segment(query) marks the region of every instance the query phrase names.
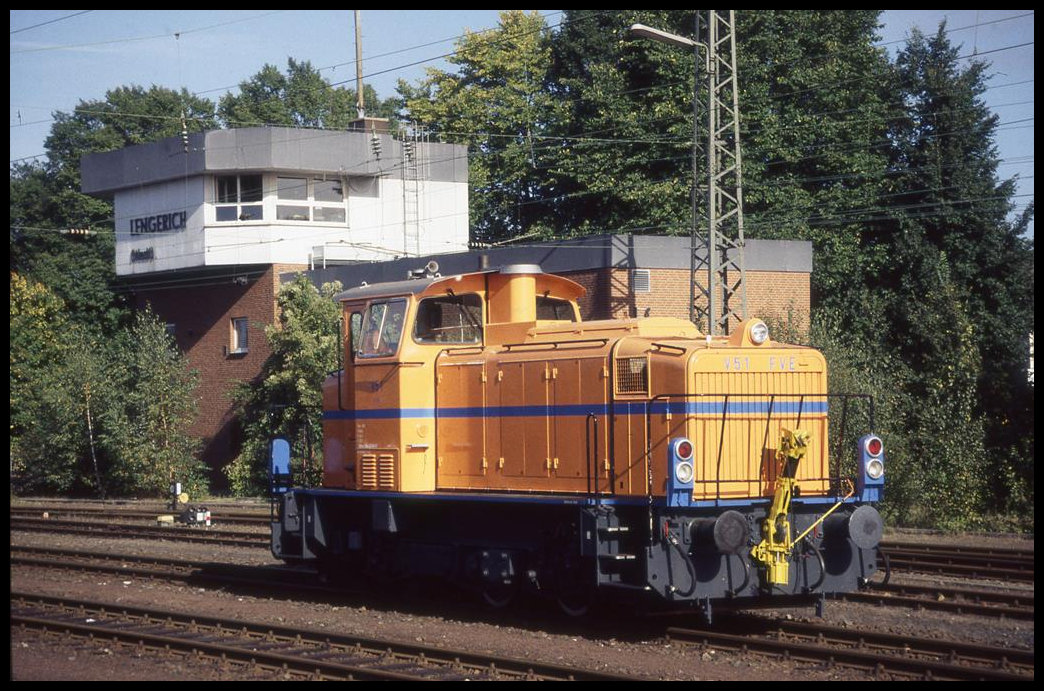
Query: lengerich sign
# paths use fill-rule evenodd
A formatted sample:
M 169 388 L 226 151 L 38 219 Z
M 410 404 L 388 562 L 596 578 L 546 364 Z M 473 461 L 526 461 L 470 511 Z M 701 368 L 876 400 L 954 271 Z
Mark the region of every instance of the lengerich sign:
M 130 234 L 134 235 L 181 230 L 185 228 L 187 217 L 187 211 L 181 211 L 164 214 L 160 214 L 129 219 Z

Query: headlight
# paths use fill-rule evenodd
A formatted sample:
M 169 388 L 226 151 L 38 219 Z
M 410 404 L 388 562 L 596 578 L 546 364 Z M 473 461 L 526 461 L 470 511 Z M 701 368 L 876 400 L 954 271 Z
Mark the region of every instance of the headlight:
M 866 466 L 866 472 L 869 477 L 874 480 L 880 479 L 884 471 L 884 465 L 881 459 L 877 458 L 872 458 L 867 461 Z
M 692 463 L 689 461 L 681 461 L 675 465 L 675 474 L 678 482 L 682 484 L 689 484 L 693 479 L 694 472 Z
M 756 345 L 760 345 L 767 341 L 769 336 L 768 326 L 763 321 L 758 321 L 750 326 L 750 340 Z

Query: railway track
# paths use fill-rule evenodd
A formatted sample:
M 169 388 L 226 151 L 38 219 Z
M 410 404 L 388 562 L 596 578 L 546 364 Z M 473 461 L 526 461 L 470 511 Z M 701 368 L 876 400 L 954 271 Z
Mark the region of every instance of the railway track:
M 111 520 L 125 520 L 130 519 L 153 520 L 159 515 L 177 513 L 169 510 L 169 508 L 158 507 L 154 510 L 136 509 L 117 509 L 101 507 L 43 507 L 37 508 L 20 506 L 10 508 L 11 518 L 40 518 L 46 513 L 50 518 L 65 517 L 104 517 Z M 212 520 L 215 525 L 233 525 L 268 526 L 271 519 L 270 514 L 253 511 L 220 511 L 216 512 L 212 511 Z
M 46 507 L 12 507 L 11 512 L 11 529 L 54 532 L 58 528 L 61 532 L 128 538 L 166 539 L 247 547 L 268 547 L 269 541 L 267 534 L 183 526 L 163 527 L 152 525 L 136 525 L 127 521 L 154 519 L 157 514 L 151 511 L 123 510 L 114 511 L 104 507 Z M 886 572 L 921 572 L 969 578 L 1024 582 L 1032 582 L 1034 578 L 1034 551 L 1023 550 L 887 541 L 880 546 Z M 267 527 L 271 517 L 257 512 L 234 511 L 214 517 L 217 524 Z M 69 520 L 53 518 L 57 516 L 104 516 L 105 521 Z
M 282 675 L 313 679 L 409 681 L 528 680 L 642 681 L 633 677 L 514 658 L 426 646 L 408 642 L 332 633 L 328 631 L 274 626 L 267 623 L 229 620 L 165 610 L 130 607 L 117 604 L 68 599 L 12 592 L 11 625 L 86 639 L 138 650 L 148 649 L 166 654 L 198 656 L 271 670 Z
M 928 586 L 889 583 L 872 585 L 865 590 L 837 595 L 836 599 L 852 602 L 895 607 L 908 607 L 913 609 L 941 611 L 957 614 L 970 614 L 1005 619 L 1033 621 L 1034 617 L 1034 594 L 1026 591 L 1004 591 L 968 588 L 951 588 L 932 585 Z
M 210 528 L 179 526 L 170 527 L 112 522 L 75 521 L 46 518 L 26 518 L 12 518 L 10 525 L 12 531 L 20 530 L 52 533 L 59 532 L 69 534 L 89 535 L 95 537 L 162 539 L 242 547 L 269 547 L 270 536 L 266 533 L 255 533 L 227 531 Z
M 881 551 L 886 555 L 890 569 L 941 574 L 974 578 L 1025 581 L 1034 581 L 1034 552 L 1029 550 L 1015 550 L 976 548 L 953 545 L 929 545 L 917 543 L 882 543 Z
M 239 566 L 166 558 L 37 547 L 12 546 L 10 550 L 10 564 L 67 570 L 103 572 L 127 577 L 241 587 L 279 591 L 283 594 L 317 594 L 329 597 L 347 596 L 353 594 L 343 587 L 333 588 L 320 583 L 315 572 L 305 569 L 282 566 Z M 926 586 L 889 584 L 876 586 L 869 590 L 841 595 L 837 599 L 859 603 L 977 615 L 1005 619 L 1033 621 L 1034 615 L 1033 593 L 974 589 L 946 588 Z
M 673 628 L 667 631 L 671 640 L 726 650 L 736 650 L 859 668 L 878 675 L 942 679 L 980 679 L 1003 680 L 1032 678 L 1032 652 L 994 649 L 975 644 L 967 645 L 956 642 L 936 642 L 794 622 L 773 622 L 773 630 L 737 635 L 717 628 L 713 631 Z M 266 595 L 317 598 L 321 601 L 351 599 L 353 593 L 316 582 L 314 574 L 287 567 L 241 567 L 205 562 L 76 551 L 61 548 L 11 547 L 11 565 L 101 572 L 138 580 L 159 580 L 249 591 L 257 590 Z M 991 616 L 998 616 L 995 608 L 1009 605 L 1021 613 L 1020 618 L 1032 618 L 1032 595 L 965 590 L 960 592 L 961 598 L 991 600 Z M 932 588 L 912 586 L 895 586 L 892 593 L 865 593 L 872 603 L 875 598 L 892 605 L 902 592 L 920 593 L 919 603 L 931 602 Z M 324 672 L 312 675 L 326 678 Z
M 759 635 L 747 632 L 741 635 L 718 630 L 707 630 L 672 627 L 666 632 L 671 640 L 688 645 L 772 656 L 790 660 L 798 660 L 857 668 L 879 676 L 942 680 L 1025 681 L 1033 679 L 1033 651 L 1011 649 L 877 632 L 873 632 L 798 622 L 772 621 L 770 629 Z
M 291 592 L 302 590 L 337 593 L 333 590 L 311 583 L 314 572 L 288 566 L 246 566 L 148 556 L 105 553 L 57 548 L 24 546 L 10 546 L 10 565 L 72 571 L 107 573 L 125 577 L 222 586 L 246 586 Z

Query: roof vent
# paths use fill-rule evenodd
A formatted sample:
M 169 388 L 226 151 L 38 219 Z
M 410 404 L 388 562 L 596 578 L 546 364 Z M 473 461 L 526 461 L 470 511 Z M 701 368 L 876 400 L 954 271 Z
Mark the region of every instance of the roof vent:
M 507 275 L 528 274 L 542 274 L 543 272 L 539 264 L 513 264 L 511 265 L 506 265 L 499 268 L 499 273 Z

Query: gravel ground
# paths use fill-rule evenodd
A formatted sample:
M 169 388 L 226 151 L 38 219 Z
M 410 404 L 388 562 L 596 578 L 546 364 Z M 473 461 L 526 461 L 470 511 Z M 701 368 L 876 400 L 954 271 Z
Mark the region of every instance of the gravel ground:
M 667 643 L 656 631 L 664 625 L 684 626 L 694 620 L 682 616 L 652 620 L 623 613 L 607 614 L 590 621 L 567 620 L 539 607 L 491 613 L 451 597 L 433 597 L 431 593 L 394 599 L 365 595 L 338 604 L 261 597 L 239 592 L 158 583 L 94 574 L 72 574 L 25 567 L 11 567 L 11 589 L 181 611 L 393 639 L 406 639 L 448 648 L 483 651 L 664 680 L 862 680 L 870 677 L 857 671 L 722 652 L 697 650 Z M 221 667 L 217 663 L 122 650 L 105 643 L 79 643 L 12 629 L 11 672 L 12 680 L 185 680 L 198 681 L 280 679 L 280 673 Z M 824 621 L 837 625 L 1033 649 L 1034 622 L 1019 622 L 828 601 Z M 11 532 L 11 544 L 56 547 L 261 566 L 277 563 L 266 550 L 186 544 L 159 540 L 129 540 Z M 961 542 L 1032 548 L 1032 539 L 1003 536 L 967 536 Z M 811 621 L 812 610 L 762 611 L 752 616 L 784 616 Z M 905 534 L 886 538 L 943 541 L 939 535 Z M 969 585 L 961 580 L 925 577 L 922 582 Z M 997 587 L 1021 587 L 1032 593 L 1033 586 L 996 583 Z

